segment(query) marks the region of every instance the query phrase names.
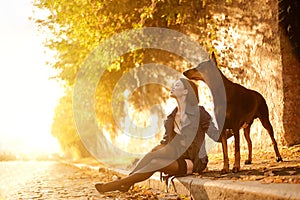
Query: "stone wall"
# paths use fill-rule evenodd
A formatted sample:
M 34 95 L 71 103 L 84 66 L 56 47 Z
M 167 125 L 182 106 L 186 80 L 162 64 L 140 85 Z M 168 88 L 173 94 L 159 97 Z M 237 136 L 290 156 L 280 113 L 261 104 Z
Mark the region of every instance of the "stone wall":
M 277 0 L 264 0 L 266 1 L 256 0 L 251 1 L 243 0 L 235 1 L 227 4 L 222 1 L 217 5 L 212 6 L 211 11 L 212 18 L 219 26 L 215 31 L 216 37 L 212 42 L 218 56 L 218 61 L 223 72 L 229 79 L 246 87 L 260 92 L 265 98 L 269 109 L 270 119 L 274 129 L 276 139 L 280 146 L 286 144 L 283 122 L 284 108 L 283 75 L 278 24 L 278 11 Z M 254 122 L 251 128 L 251 135 L 253 146 L 253 151 L 262 149 L 273 151 L 272 142 L 267 132 L 257 118 Z M 242 151 L 248 149 L 243 135 L 241 138 L 241 147 Z M 233 142 L 229 145 L 231 154 L 233 154 Z
M 283 115 L 284 137 L 285 141 L 288 146 L 294 145 L 300 143 L 300 83 L 300 60 L 295 55 L 290 52 L 292 52 L 292 48 L 284 30 L 280 29 L 280 36 L 282 57 L 283 71 L 283 76 L 282 74 L 283 82 L 283 87 L 284 109 Z

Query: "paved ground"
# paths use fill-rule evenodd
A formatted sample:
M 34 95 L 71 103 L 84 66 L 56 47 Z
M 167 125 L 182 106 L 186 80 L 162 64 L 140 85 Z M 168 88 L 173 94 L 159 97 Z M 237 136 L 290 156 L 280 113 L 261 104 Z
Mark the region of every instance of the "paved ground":
M 55 162 L 37 162 L 32 161 L 28 162 L 4 162 L 0 163 L 1 177 L 1 194 L 3 199 L 75 199 L 92 199 L 97 197 L 97 193 L 94 191 L 92 183 L 93 178 L 89 177 L 85 172 L 64 164 Z
M 119 175 L 109 170 L 104 167 L 99 169 L 99 162 L 88 159 L 86 160 L 81 160 L 77 163 L 72 163 L 49 161 L 41 162 L 35 161 L 21 162 L 23 161 L 0 162 L 0 200 L 33 199 L 92 199 L 96 200 L 111 199 L 181 199 L 191 199 L 180 195 L 169 194 L 159 191 L 137 186 L 127 193 L 113 192 L 105 195 L 101 195 L 94 189 L 94 183 L 99 181 L 104 182 L 112 180 L 112 178 Z M 222 166 L 222 155 L 215 155 L 214 159 L 210 160 L 208 171 L 195 177 L 213 180 L 232 180 L 236 183 L 247 181 L 253 181 L 265 184 L 285 184 L 284 186 L 288 188 L 288 185 L 300 185 L 300 145 L 289 148 L 281 149 L 284 161 L 281 163 L 276 163 L 273 154 L 264 152 L 254 155 L 253 164 L 248 166 L 242 164 L 242 171 L 238 173 L 231 173 L 223 175 L 219 173 Z M 94 169 L 86 167 L 94 166 Z
M 113 192 L 105 195 L 101 195 L 94 189 L 94 183 L 98 181 L 109 181 L 115 174 L 106 170 L 99 172 L 90 169 L 74 167 L 73 165 L 67 164 L 60 162 L 39 162 L 35 161 L 25 162 L 14 161 L 12 162 L 0 162 L 0 200 L 33 199 L 78 199 L 86 200 L 91 199 L 95 200 L 110 199 L 116 199 L 120 200 L 125 199 L 176 199 L 180 196 L 174 195 L 170 195 L 157 191 L 137 186 L 127 193 Z

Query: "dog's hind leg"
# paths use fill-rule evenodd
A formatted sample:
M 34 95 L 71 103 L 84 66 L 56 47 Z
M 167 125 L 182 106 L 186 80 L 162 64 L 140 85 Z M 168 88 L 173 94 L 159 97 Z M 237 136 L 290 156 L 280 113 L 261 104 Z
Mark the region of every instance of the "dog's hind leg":
M 233 173 L 235 173 L 239 171 L 240 171 L 240 140 L 239 129 L 235 129 L 234 131 L 233 129 L 234 134 L 235 148 L 234 147 L 235 151 L 235 160 L 233 170 L 232 168 Z
M 223 153 L 223 169 L 221 170 L 221 174 L 224 174 L 229 172 L 229 160 L 228 153 L 227 138 L 227 134 L 226 132 L 222 132 L 221 134 L 221 138 Z
M 250 136 L 250 129 L 251 125 L 248 125 L 247 127 L 243 129 L 244 131 L 244 135 L 247 142 L 248 148 L 248 158 L 245 162 L 245 164 L 251 164 L 252 162 L 252 142 Z
M 273 128 L 270 122 L 269 117 L 268 108 L 266 103 L 265 101 L 260 105 L 259 109 L 260 113 L 259 118 L 263 126 L 268 132 L 272 141 L 276 156 L 276 160 L 277 162 L 281 162 L 283 161 L 278 149 L 277 143 L 275 139 L 274 134 Z
M 267 129 L 268 132 L 272 141 L 276 156 L 276 161 L 279 162 L 283 161 L 278 149 L 277 143 L 275 139 L 273 129 L 271 124 L 269 120 L 268 119 L 264 121 L 262 121 L 262 125 L 263 125 L 265 129 Z

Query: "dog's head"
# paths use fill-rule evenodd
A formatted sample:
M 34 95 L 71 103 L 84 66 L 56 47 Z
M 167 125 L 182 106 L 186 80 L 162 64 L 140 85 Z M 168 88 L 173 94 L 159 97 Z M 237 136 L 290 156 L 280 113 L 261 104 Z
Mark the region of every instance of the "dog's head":
M 213 51 L 211 58 L 207 61 L 200 63 L 197 67 L 184 71 L 183 74 L 185 76 L 189 79 L 198 81 L 202 81 L 206 82 L 206 79 L 208 75 L 209 70 L 214 64 L 217 65 L 216 58 L 216 57 Z

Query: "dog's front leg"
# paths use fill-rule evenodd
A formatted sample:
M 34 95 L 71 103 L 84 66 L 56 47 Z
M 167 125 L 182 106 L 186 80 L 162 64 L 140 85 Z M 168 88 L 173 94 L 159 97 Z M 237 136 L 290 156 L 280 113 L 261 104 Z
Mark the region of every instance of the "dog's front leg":
M 229 161 L 228 154 L 227 139 L 227 135 L 226 135 L 227 133 L 226 132 L 222 132 L 221 138 L 223 153 L 223 169 L 221 170 L 221 174 L 224 174 L 229 172 Z
M 235 173 L 239 171 L 240 171 L 240 140 L 239 129 L 235 129 L 237 130 L 233 130 L 234 132 L 235 149 L 235 160 L 233 170 L 232 168 L 233 173 Z

